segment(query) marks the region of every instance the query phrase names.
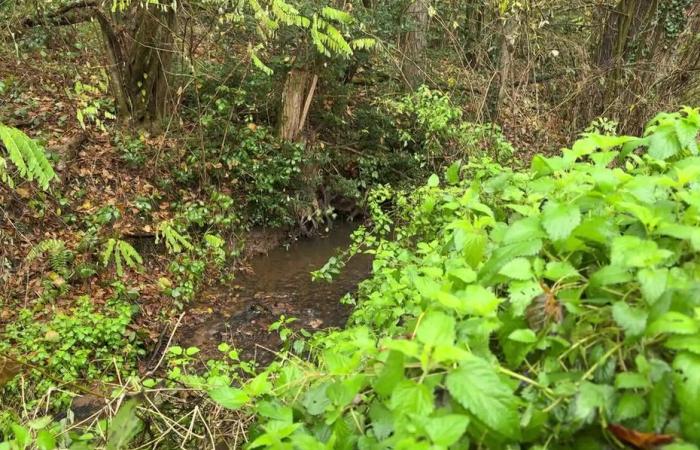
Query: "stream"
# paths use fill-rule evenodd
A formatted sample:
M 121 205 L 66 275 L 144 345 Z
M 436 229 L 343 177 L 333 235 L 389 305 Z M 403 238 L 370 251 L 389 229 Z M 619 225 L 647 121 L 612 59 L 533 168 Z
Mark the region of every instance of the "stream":
M 337 222 L 328 234 L 311 239 L 303 239 L 293 243 L 288 248 L 280 247 L 250 259 L 250 270 L 238 275 L 230 285 L 216 287 L 205 293 L 190 309 L 178 333 L 178 341 L 181 346 L 194 346 L 200 349 L 204 358 L 220 355 L 216 349 L 219 343 L 226 342 L 237 349 L 241 359 L 255 360 L 263 364 L 270 361 L 281 344 L 278 332 L 268 332 L 268 327 L 282 316 L 297 318 L 289 327 L 297 330 L 301 328 L 311 331 L 332 327 L 343 327 L 351 311 L 351 307 L 340 303 L 340 299 L 346 294 L 354 291 L 359 282 L 369 276 L 371 269 L 371 259 L 366 255 L 359 255 L 352 259 L 332 282 L 318 281 L 312 282 L 310 272 L 321 268 L 327 261 L 350 243 L 350 236 L 357 224 Z

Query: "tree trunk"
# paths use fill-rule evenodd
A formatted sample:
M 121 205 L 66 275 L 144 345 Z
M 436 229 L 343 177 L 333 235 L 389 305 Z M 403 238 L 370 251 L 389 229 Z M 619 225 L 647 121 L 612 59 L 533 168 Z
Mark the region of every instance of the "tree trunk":
M 428 6 L 427 0 L 413 0 L 407 9 L 405 17 L 409 20 L 407 24 L 408 30 L 403 34 L 401 43 L 402 55 L 402 60 L 401 69 L 404 77 L 409 87 L 414 88 L 421 84 L 424 80 L 424 66 L 423 68 L 424 53 L 427 46 L 427 34 L 429 21 Z
M 98 17 L 109 62 L 108 72 L 110 77 L 110 86 L 114 96 L 119 119 L 140 126 L 156 126 L 166 114 L 171 103 L 168 77 L 171 70 L 174 50 L 174 29 L 176 25 L 176 14 L 172 8 L 162 8 L 156 5 L 149 7 L 133 6 L 123 13 L 101 14 Z
M 279 137 L 284 140 L 291 141 L 296 141 L 300 140 L 317 83 L 318 77 L 312 74 L 310 70 L 297 68 L 292 68 L 287 75 L 283 90 L 279 126 Z
M 517 18 L 507 15 L 498 19 L 499 27 L 498 38 L 499 40 L 494 57 L 496 64 L 496 68 L 486 95 L 486 116 L 489 121 L 494 122 L 498 120 L 501 108 L 508 86 L 512 79 L 511 75 L 512 57 L 512 44 L 515 38 L 515 27 L 517 23 Z

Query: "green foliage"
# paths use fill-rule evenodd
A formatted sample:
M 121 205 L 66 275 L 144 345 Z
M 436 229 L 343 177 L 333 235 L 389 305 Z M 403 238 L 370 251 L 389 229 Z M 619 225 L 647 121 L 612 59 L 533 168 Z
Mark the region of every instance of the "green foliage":
M 110 238 L 105 245 L 101 257 L 102 264 L 107 267 L 113 259 L 116 270 L 116 274 L 121 278 L 124 274 L 124 263 L 129 268 L 137 270 L 142 266 L 143 262 L 142 258 L 130 243 L 120 239 Z
M 415 93 L 408 94 L 398 101 L 387 102 L 387 109 L 396 119 L 396 126 L 399 140 L 405 148 L 412 149 L 423 164 L 430 163 L 430 167 L 434 169 L 439 167 L 441 162 L 450 161 L 476 155 L 489 155 L 498 161 L 503 161 L 511 157 L 515 151 L 511 144 L 506 140 L 498 126 L 493 124 L 478 124 L 464 121 L 462 110 L 453 103 L 448 95 L 432 90 L 422 85 Z
M 20 130 L 0 124 L 0 142 L 6 149 L 9 159 L 14 165 L 20 177 L 30 181 L 36 180 L 41 188 L 44 190 L 48 189 L 49 184 L 56 176 L 44 150 L 33 140 L 27 136 Z M 13 188 L 14 182 L 8 167 L 8 162 L 4 157 L 0 156 L 0 180 Z
M 69 264 L 74 258 L 73 252 L 66 248 L 65 241 L 58 239 L 46 239 L 33 246 L 26 258 L 26 262 L 31 262 L 41 257 L 46 254 L 52 270 L 64 277 L 68 275 L 70 271 Z
M 517 444 L 557 448 L 604 447 L 607 424 L 619 423 L 634 430 L 673 434 L 689 444 L 700 442 L 698 400 L 700 323 L 697 279 L 700 220 L 697 214 L 700 164 L 694 145 L 700 126 L 694 119 L 699 111 L 687 108 L 678 114 L 658 116 L 642 138 L 587 134 L 559 156 L 535 156 L 530 170 L 514 171 L 489 162 L 449 167 L 444 185 L 436 175 L 423 187 L 408 193 L 388 189 L 370 198 L 374 232 L 358 231 L 354 250 L 374 253 L 373 277 L 361 285 L 358 306 L 345 330 L 318 334 L 310 341 L 311 363 L 285 358 L 273 364 L 272 391 L 256 395 L 249 408 L 259 416 L 250 447 L 267 446 L 369 448 L 506 448 Z M 381 207 L 388 195 L 394 205 L 390 215 Z M 646 146 L 649 152 L 631 151 Z
M 135 369 L 136 356 L 143 353 L 134 333 L 127 328 L 134 312 L 132 306 L 120 300 L 111 300 L 98 312 L 88 297 L 81 297 L 72 311 L 50 313 L 49 320 L 39 321 L 32 311 L 22 310 L 17 321 L 7 325 L 0 343 L 0 353 L 11 355 L 32 365 L 23 382 L 17 378 L 0 389 L 0 406 L 9 407 L 22 396 L 21 383 L 31 382 L 31 390 L 24 392 L 26 406 L 31 408 L 51 389 L 64 388 L 72 383 L 81 383 L 85 380 L 98 380 L 111 381 L 116 375 L 114 371 L 117 366 L 121 376 L 126 376 Z M 48 400 L 52 406 L 64 406 L 71 399 L 64 394 L 54 394 Z

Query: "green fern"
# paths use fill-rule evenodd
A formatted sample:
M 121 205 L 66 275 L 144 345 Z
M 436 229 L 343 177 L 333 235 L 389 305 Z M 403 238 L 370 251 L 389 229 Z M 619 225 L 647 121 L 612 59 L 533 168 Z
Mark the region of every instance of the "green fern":
M 69 265 L 74 256 L 72 251 L 66 248 L 65 241 L 58 239 L 47 239 L 40 242 L 33 247 L 27 255 L 25 259 L 27 263 L 31 262 L 45 255 L 48 255 L 48 260 L 52 270 L 57 273 L 66 276 L 69 272 Z
M 107 241 L 102 256 L 102 262 L 105 267 L 109 265 L 110 261 L 114 260 L 117 275 L 120 277 L 124 275 L 124 264 L 131 269 L 138 270 L 143 263 L 142 258 L 132 245 L 123 240 L 111 238 Z
M 36 180 L 44 191 L 48 188 L 49 184 L 56 176 L 50 163 L 44 151 L 39 145 L 20 130 L 0 124 L 0 141 L 7 151 L 10 160 L 16 168 L 20 176 L 28 181 Z M 8 171 L 7 160 L 0 156 L 0 180 L 12 187 L 14 186 L 14 182 Z
M 179 233 L 176 229 L 172 221 L 165 221 L 159 224 L 156 235 L 156 243 L 159 243 L 162 239 L 170 253 L 180 253 L 183 249 L 192 250 L 194 247 L 186 236 Z
M 330 7 L 323 7 L 321 14 L 327 19 L 335 21 L 344 25 L 351 25 L 354 19 L 349 13 Z

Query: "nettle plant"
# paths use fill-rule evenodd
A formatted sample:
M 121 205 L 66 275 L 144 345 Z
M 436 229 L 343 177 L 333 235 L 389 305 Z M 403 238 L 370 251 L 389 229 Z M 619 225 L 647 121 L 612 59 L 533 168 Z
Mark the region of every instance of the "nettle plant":
M 365 233 L 365 250 L 374 254 L 373 276 L 361 285 L 358 306 L 345 330 L 316 335 L 312 342 L 312 358 L 280 360 L 269 368 L 271 384 L 250 403 L 259 420 L 252 430 L 250 448 L 495 448 L 608 448 L 625 445 L 647 448 L 676 441 L 666 448 L 695 449 L 700 440 L 700 211 L 700 157 L 696 154 L 700 111 L 687 108 L 681 112 L 656 116 L 642 138 L 587 134 L 557 157 L 536 156 L 529 171 L 514 171 L 490 162 L 449 167 L 443 183 L 434 175 L 426 186 L 408 193 L 394 192 L 392 214 L 373 207 L 378 231 Z

